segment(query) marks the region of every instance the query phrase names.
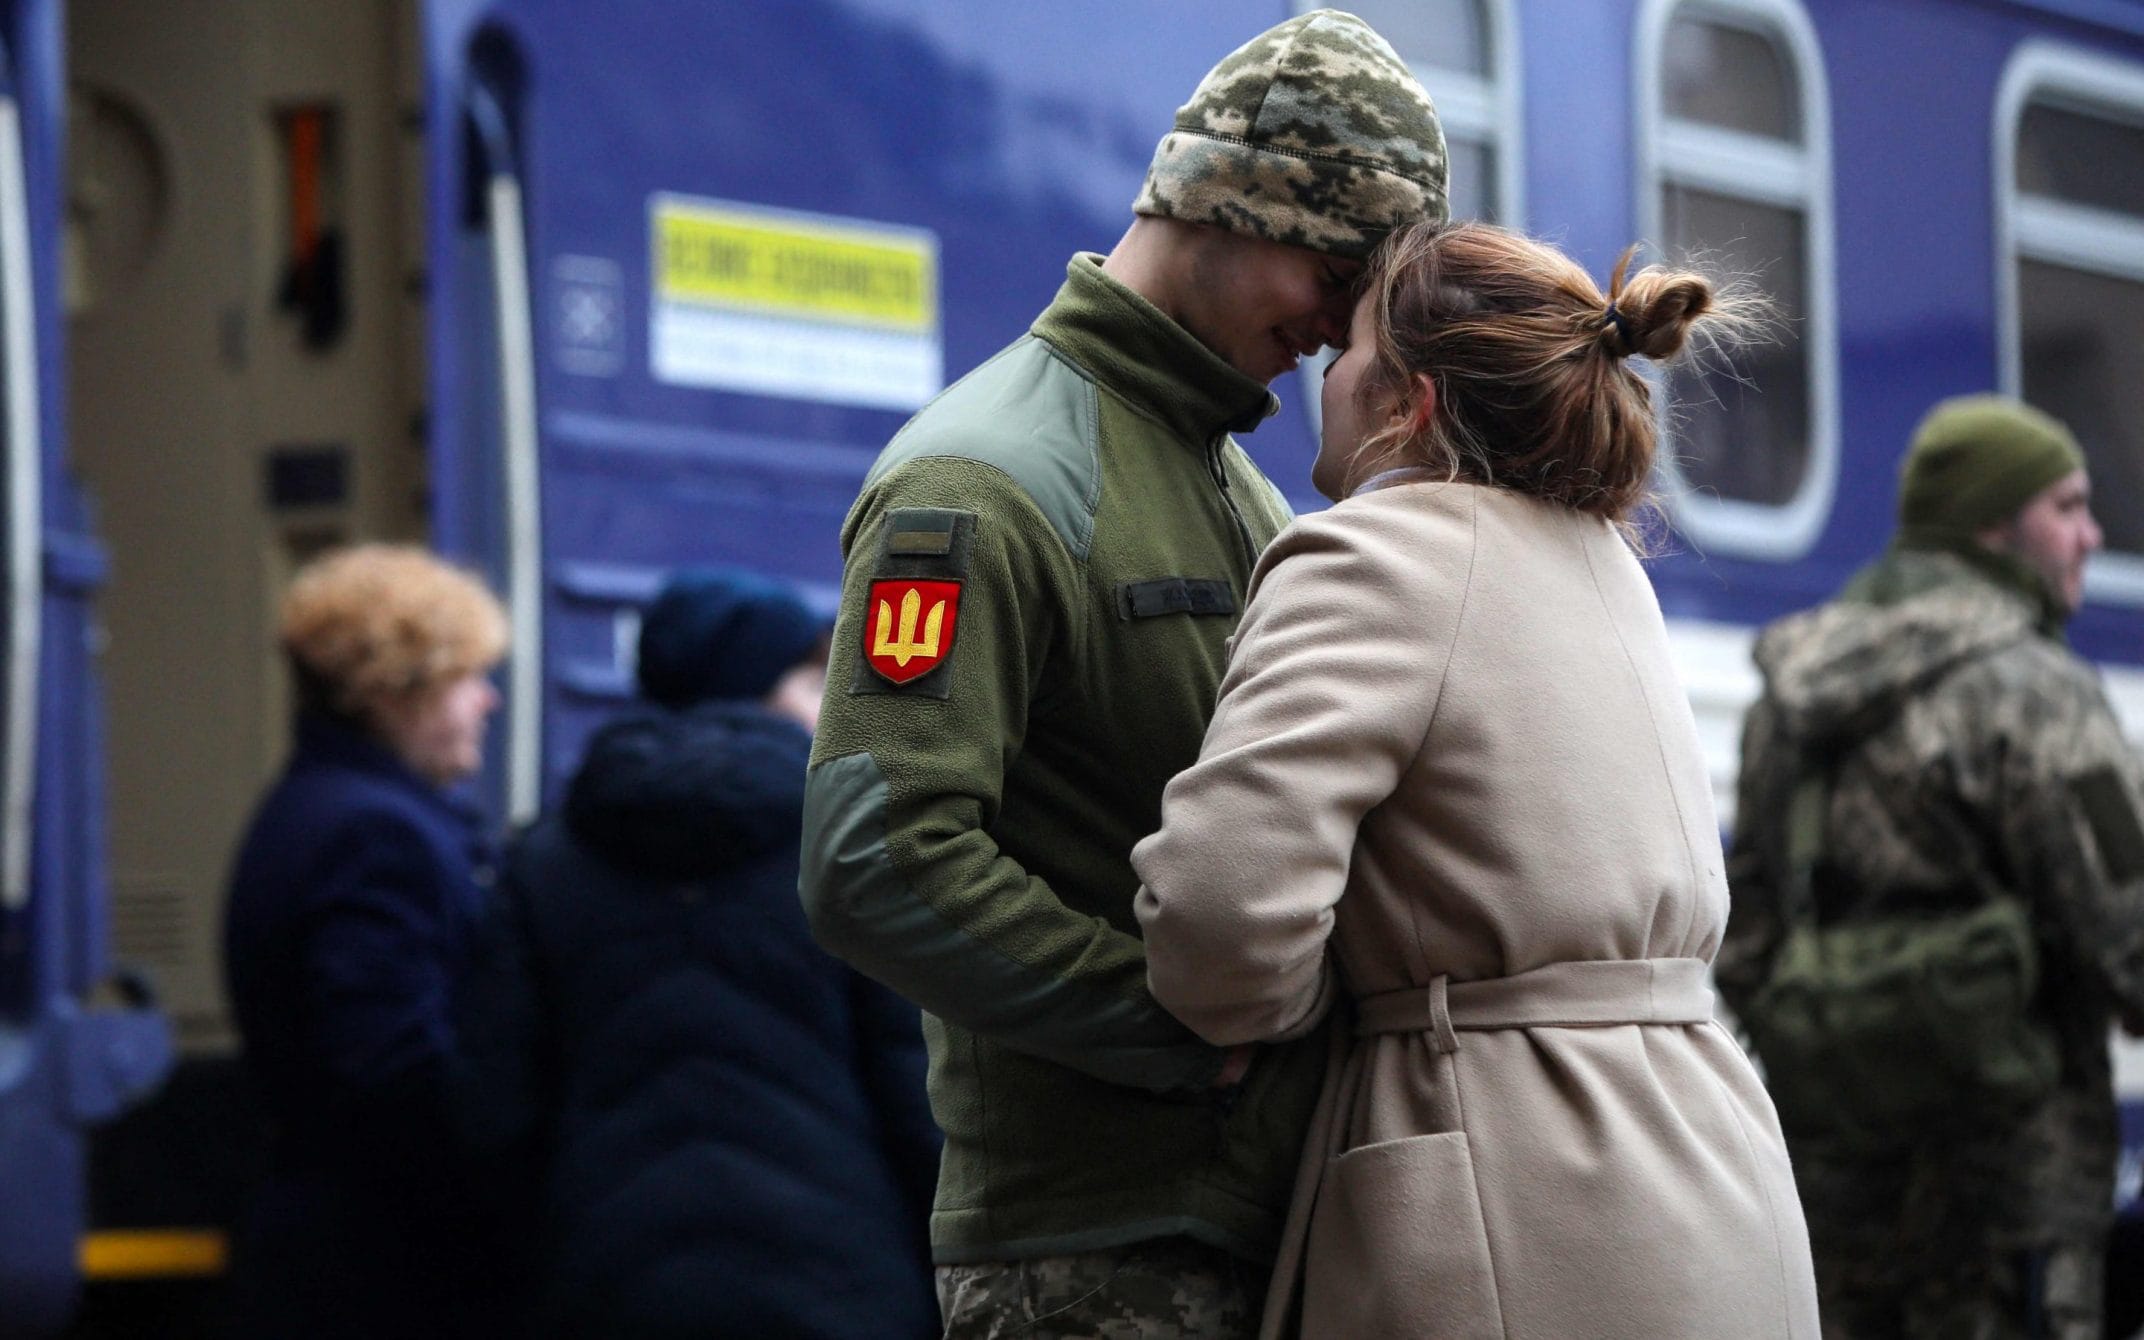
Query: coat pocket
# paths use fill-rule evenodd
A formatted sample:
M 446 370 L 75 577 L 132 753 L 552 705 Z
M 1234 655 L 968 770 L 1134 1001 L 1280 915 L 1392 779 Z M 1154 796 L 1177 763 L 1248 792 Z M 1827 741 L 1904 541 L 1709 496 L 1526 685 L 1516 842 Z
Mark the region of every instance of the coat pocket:
M 1302 1321 L 1304 1340 L 1428 1337 L 1444 1340 L 1503 1340 L 1504 1330 L 1467 1136 L 1454 1132 L 1396 1139 L 1343 1152 L 1328 1163 L 1312 1212 L 1306 1250 Z

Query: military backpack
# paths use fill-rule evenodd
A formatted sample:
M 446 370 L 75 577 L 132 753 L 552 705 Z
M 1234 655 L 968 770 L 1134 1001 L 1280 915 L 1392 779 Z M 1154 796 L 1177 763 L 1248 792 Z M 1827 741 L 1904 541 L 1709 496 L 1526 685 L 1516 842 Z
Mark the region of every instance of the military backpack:
M 2043 1100 L 2056 1085 L 2060 1063 L 2051 1027 L 2035 1010 L 2041 959 L 2028 908 L 2022 898 L 1976 868 L 1971 902 L 1958 911 L 1877 914 L 1820 921 L 1813 881 L 1825 848 L 1825 818 L 1838 762 L 1806 758 L 1789 806 L 1786 863 L 1780 909 L 1785 932 L 1764 985 L 1748 1001 L 1742 1019 L 1767 1070 L 1768 1085 L 1785 1131 L 1801 1140 L 1850 1151 L 1890 1150 L 1921 1139 L 2002 1127 Z M 1946 821 L 1962 843 L 1978 841 L 1953 815 Z

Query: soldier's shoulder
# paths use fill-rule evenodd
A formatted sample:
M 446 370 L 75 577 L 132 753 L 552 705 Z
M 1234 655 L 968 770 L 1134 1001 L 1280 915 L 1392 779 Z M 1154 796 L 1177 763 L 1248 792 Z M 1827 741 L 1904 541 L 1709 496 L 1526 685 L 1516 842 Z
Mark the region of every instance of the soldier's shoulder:
M 905 425 L 879 456 L 865 479 L 865 495 L 932 490 L 937 479 L 973 481 L 976 466 L 986 467 L 1026 497 L 1076 556 L 1085 558 L 1091 545 L 1095 511 L 1100 494 L 1099 395 L 1093 380 L 1033 335 L 1022 337 L 944 391 Z M 988 504 L 987 490 L 978 501 Z
M 1939 713 L 1958 730 L 1992 743 L 2000 740 L 2002 749 L 2019 757 L 2039 759 L 2048 766 L 2058 766 L 2081 741 L 2121 740 L 2120 729 L 2095 667 L 2056 642 L 2036 637 L 1995 650 L 1963 667 L 1940 687 Z
M 1965 687 L 2002 694 L 2067 699 L 2098 705 L 2105 703 L 2100 678 L 2094 666 L 2062 644 L 2046 637 L 2030 636 L 1990 650 L 1960 669 L 1957 677 Z

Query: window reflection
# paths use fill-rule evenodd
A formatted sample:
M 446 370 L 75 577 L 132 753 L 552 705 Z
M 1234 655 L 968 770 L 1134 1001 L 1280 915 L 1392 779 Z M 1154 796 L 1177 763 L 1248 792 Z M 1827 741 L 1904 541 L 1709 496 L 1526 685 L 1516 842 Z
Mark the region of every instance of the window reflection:
M 1765 35 L 1712 22 L 1681 18 L 1669 25 L 1662 59 L 1663 109 L 1669 116 L 1792 143 L 1801 141 L 1801 112 L 1794 83 L 1776 45 Z
M 2144 127 L 2044 105 L 2028 106 L 2018 132 L 2016 185 L 2021 191 L 2106 210 L 2144 216 Z
M 1668 253 L 1677 260 L 1693 259 L 1715 273 L 1753 276 L 1777 307 L 1786 336 L 1778 343 L 1757 345 L 1737 352 L 1732 367 L 1677 363 L 1668 374 L 1667 385 L 1675 416 L 1674 449 L 1685 480 L 1722 497 L 1759 504 L 1785 505 L 1794 499 L 1809 468 L 1810 421 L 1808 356 L 1799 332 L 1806 307 L 1804 213 L 1671 185 L 1664 190 L 1664 220 Z
M 1363 19 L 1387 39 L 1402 58 L 1410 62 L 1489 77 L 1492 57 L 1488 26 L 1479 0 L 1357 0 L 1343 7 Z
M 2144 284 L 2028 260 L 2020 265 L 2020 329 L 2024 399 L 2068 423 L 2085 451 L 2094 491 L 2094 510 L 2109 550 L 2144 555 L 2144 390 L 2144 288 Z

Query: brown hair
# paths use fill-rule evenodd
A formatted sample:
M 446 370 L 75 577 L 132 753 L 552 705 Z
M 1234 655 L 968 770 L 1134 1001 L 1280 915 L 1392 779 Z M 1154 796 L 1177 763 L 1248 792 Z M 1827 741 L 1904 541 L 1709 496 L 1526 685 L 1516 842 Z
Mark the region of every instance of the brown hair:
M 1636 245 L 1618 260 L 1605 295 L 1580 266 L 1556 249 L 1491 224 L 1415 224 L 1395 232 L 1373 258 L 1363 282 L 1375 342 L 1358 393 L 1384 399 L 1399 417 L 1356 449 L 1354 477 L 1401 465 L 1428 466 L 1448 479 L 1500 486 L 1625 524 L 1645 500 L 1657 439 L 1651 387 L 1625 360 L 1633 354 L 1664 362 L 1683 351 L 1695 328 L 1713 346 L 1753 334 L 1763 326 L 1760 300 L 1693 271 L 1649 266 L 1624 279 Z M 1437 391 L 1433 413 L 1420 415 L 1417 376 L 1428 376 Z
M 508 624 L 500 604 L 479 579 L 416 547 L 369 543 L 333 552 L 305 566 L 294 580 L 282 603 L 279 640 L 293 668 L 304 706 L 367 722 L 379 706 L 422 696 L 463 675 L 489 669 L 506 651 Z

